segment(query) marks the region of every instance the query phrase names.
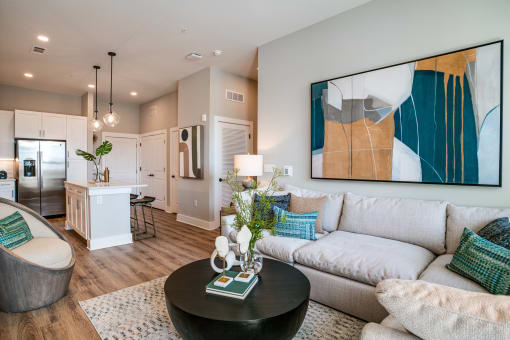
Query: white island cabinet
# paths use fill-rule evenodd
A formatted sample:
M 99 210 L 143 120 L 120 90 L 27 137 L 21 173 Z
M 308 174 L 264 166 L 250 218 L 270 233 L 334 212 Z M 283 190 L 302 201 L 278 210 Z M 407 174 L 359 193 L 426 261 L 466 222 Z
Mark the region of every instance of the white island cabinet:
M 130 194 L 133 188 L 146 186 L 126 183 L 95 183 L 65 182 L 66 194 L 66 229 L 74 231 L 87 240 L 87 249 L 92 250 L 133 243 L 130 227 Z

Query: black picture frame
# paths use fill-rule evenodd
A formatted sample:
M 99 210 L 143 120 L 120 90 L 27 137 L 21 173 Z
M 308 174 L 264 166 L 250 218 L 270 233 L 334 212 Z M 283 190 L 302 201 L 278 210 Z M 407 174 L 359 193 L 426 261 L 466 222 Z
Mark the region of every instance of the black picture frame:
M 465 186 L 480 187 L 491 187 L 498 188 L 502 187 L 502 174 L 503 170 L 502 166 L 503 144 L 503 120 L 504 116 L 503 95 L 503 78 L 504 70 L 503 66 L 504 54 L 504 39 L 502 39 L 451 51 L 407 61 L 354 73 L 334 77 L 324 80 L 314 82 L 310 84 L 310 171 L 310 178 L 320 180 L 352 181 L 359 182 L 372 182 L 393 183 L 416 184 Z M 499 43 L 500 45 L 500 118 L 499 165 L 499 179 L 498 184 L 459 183 L 449 182 L 445 182 L 441 183 L 428 181 L 409 181 L 387 180 L 364 179 L 316 177 L 313 176 L 313 127 L 313 85 L 342 78 L 349 77 L 375 71 L 415 62 L 459 52 Z

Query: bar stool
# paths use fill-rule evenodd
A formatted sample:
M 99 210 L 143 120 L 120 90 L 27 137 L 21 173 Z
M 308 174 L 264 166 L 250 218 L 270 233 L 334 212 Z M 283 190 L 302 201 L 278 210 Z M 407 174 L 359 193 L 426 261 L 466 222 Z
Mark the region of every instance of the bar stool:
M 134 208 L 134 216 L 135 217 L 131 216 L 131 221 L 135 223 L 135 226 L 131 226 L 131 230 L 133 234 L 134 240 L 139 240 L 152 237 L 156 237 L 156 229 L 154 221 L 152 204 L 155 200 L 155 197 L 147 196 L 140 198 L 136 195 L 130 194 L 130 206 Z M 137 206 L 141 206 L 143 222 L 144 231 L 139 231 L 139 223 L 137 210 Z M 150 208 L 151 222 L 147 221 L 145 215 L 145 208 Z M 147 225 L 152 226 L 152 233 L 149 233 L 148 230 Z

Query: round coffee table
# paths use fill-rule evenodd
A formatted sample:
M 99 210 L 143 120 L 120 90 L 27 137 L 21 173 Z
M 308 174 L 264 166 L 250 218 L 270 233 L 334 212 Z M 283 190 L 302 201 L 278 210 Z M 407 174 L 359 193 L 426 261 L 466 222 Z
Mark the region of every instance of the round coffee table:
M 240 339 L 244 340 L 255 339 L 291 339 L 297 332 L 302 324 L 308 308 L 310 285 L 309 281 L 300 271 L 285 263 L 264 258 L 263 270 L 259 273 L 259 281 L 244 301 L 205 293 L 205 287 L 217 274 L 210 268 L 209 259 L 205 259 L 188 264 L 173 272 L 166 281 L 164 286 L 167 308 L 172 321 L 176 329 L 184 339 Z

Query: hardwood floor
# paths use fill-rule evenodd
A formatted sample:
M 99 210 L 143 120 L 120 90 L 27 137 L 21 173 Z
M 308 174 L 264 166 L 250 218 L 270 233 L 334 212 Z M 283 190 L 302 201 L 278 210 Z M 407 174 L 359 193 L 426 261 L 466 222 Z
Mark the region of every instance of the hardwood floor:
M 30 312 L 9 314 L 0 312 L 0 339 L 60 339 L 65 340 L 84 339 L 91 340 L 100 338 L 77 302 L 88 299 L 164 276 L 168 276 L 172 271 L 192 261 L 209 257 L 214 248 L 214 240 L 219 234 L 219 229 L 207 231 L 175 221 L 177 216 L 154 209 L 154 216 L 157 228 L 157 237 L 139 241 L 129 245 L 114 247 L 91 252 L 87 250 L 85 241 L 72 231 L 64 231 L 64 218 L 50 219 L 51 223 L 64 233 L 73 246 L 76 256 L 76 263 L 67 296 L 51 306 Z

